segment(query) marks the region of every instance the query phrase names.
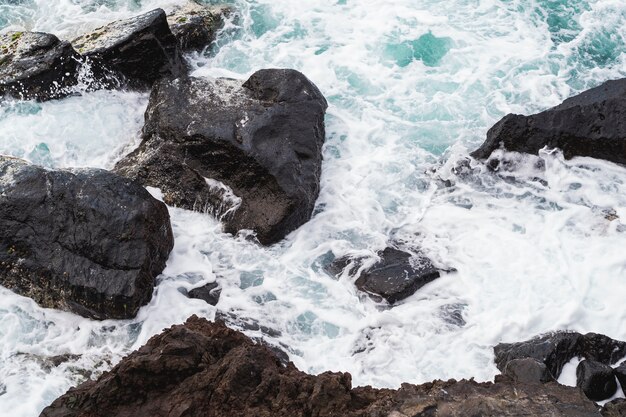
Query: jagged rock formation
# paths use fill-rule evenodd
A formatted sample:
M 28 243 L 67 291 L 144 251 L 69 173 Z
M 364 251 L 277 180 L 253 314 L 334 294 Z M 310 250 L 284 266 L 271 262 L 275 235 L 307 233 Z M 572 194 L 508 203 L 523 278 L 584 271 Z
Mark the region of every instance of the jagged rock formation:
M 102 416 L 133 417 L 250 417 L 442 417 L 491 416 L 541 416 L 598 417 L 602 415 L 600 409 L 576 388 L 563 386 L 552 382 L 545 384 L 520 384 L 501 376 L 496 383 L 478 383 L 471 381 L 438 381 L 421 385 L 404 384 L 399 390 L 375 389 L 368 387 L 352 388 L 350 374 L 328 372 L 315 376 L 302 373 L 291 363 L 284 365 L 270 349 L 219 323 L 213 323 L 193 316 L 183 325 L 177 325 L 150 339 L 148 343 L 97 380 L 86 382 L 57 399 L 41 413 L 41 417 L 98 417 Z

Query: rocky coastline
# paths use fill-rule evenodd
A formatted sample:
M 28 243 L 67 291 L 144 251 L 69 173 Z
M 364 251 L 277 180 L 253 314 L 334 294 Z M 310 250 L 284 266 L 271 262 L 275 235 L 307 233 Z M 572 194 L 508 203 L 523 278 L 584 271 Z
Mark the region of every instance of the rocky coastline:
M 69 42 L 46 33 L 16 32 L 0 36 L 0 98 L 45 101 L 102 88 L 151 91 L 140 146 L 119 161 L 112 172 L 101 170 L 48 170 L 11 157 L 0 156 L 0 285 L 50 308 L 57 308 L 98 320 L 132 318 L 151 299 L 158 275 L 163 271 L 174 243 L 167 205 L 202 212 L 219 219 L 228 234 L 244 234 L 261 245 L 274 245 L 311 219 L 320 188 L 327 103 L 322 91 L 302 73 L 291 69 L 259 69 L 246 80 L 198 78 L 190 76 L 184 53 L 208 47 L 233 9 L 190 3 L 169 13 L 159 9 L 102 27 Z M 163 331 L 104 375 L 69 390 L 44 410 L 40 416 L 348 416 L 424 417 L 441 416 L 626 416 L 626 401 L 618 399 L 599 406 L 626 386 L 626 343 L 593 333 L 555 332 L 522 342 L 494 346 L 494 361 L 501 372 L 492 383 L 449 380 L 418 385 L 404 384 L 398 390 L 352 387 L 350 374 L 326 372 L 315 376 L 300 371 L 288 359 L 288 355 L 216 322 L 192 316 L 185 323 Z M 507 115 L 490 129 L 483 145 L 470 154 L 473 162 L 497 171 L 508 164 L 508 155 L 560 150 L 566 158 L 589 157 L 626 165 L 626 79 L 609 81 L 534 116 Z M 349 277 L 361 293 L 389 309 L 451 269 L 436 264 L 418 249 L 394 242 L 371 258 L 339 252 L 323 266 L 329 277 Z M 186 295 L 217 305 L 220 299 L 219 282 L 190 290 Z M 564 365 L 577 357 L 582 359 L 576 371 L 577 388 L 557 383 Z M 159 188 L 164 202 L 155 199 L 144 187 Z

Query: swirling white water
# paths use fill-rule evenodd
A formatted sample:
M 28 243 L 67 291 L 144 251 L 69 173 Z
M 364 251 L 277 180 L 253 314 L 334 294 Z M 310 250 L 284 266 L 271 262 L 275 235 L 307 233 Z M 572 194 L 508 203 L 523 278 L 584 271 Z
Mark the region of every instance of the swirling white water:
M 354 384 L 396 387 L 402 382 L 422 382 L 437 378 L 492 379 L 497 372 L 492 360 L 492 346 L 501 341 L 519 341 L 549 330 L 568 329 L 603 333 L 626 340 L 626 252 L 626 168 L 596 160 L 582 158 L 566 161 L 557 153 L 540 155 L 544 168 L 537 168 L 537 158 L 521 158 L 517 171 L 498 176 L 478 166 L 479 173 L 459 178 L 451 168 L 484 140 L 487 129 L 507 112 L 530 113 L 555 105 L 568 96 L 609 79 L 626 76 L 626 4 L 622 0 L 574 1 L 548 0 L 397 0 L 392 3 L 380 0 L 234 0 L 238 14 L 209 51 L 191 57 L 197 76 L 227 76 L 244 79 L 259 67 L 291 67 L 302 71 L 319 86 L 330 102 L 321 193 L 314 218 L 280 244 L 267 248 L 222 233 L 218 222 L 201 214 L 170 208 L 176 244 L 151 303 L 134 320 L 96 322 L 67 313 L 41 308 L 31 301 L 0 288 L 0 394 L 0 415 L 33 416 L 69 387 L 104 370 L 169 325 L 182 322 L 193 313 L 213 318 L 217 309 L 255 320 L 281 335 L 246 332 L 283 346 L 300 369 L 314 373 L 330 370 L 351 372 Z M 148 95 L 132 93 L 98 92 L 45 104 L 17 103 L 0 107 L 0 153 L 15 155 L 52 167 L 87 166 L 108 167 L 137 142 Z M 384 309 L 358 294 L 350 279 L 334 280 L 321 269 L 331 258 L 353 251 L 371 255 L 391 241 L 410 249 L 420 248 L 442 266 L 458 270 L 425 287 L 393 309 Z M 66 39 L 107 22 L 158 7 L 167 8 L 183 0 L 0 0 L 0 29 L 48 31 Z M 217 308 L 183 296 L 178 290 L 217 280 L 224 288 Z M 78 355 L 55 367 L 46 357 L 68 354 Z

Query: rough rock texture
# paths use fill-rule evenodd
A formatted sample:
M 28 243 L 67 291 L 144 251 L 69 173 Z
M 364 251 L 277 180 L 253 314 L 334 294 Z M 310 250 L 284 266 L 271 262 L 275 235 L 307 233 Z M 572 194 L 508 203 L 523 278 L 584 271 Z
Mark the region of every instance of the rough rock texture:
M 201 287 L 195 288 L 191 290 L 187 294 L 189 298 L 200 299 L 205 301 L 209 304 L 214 306 L 218 303 L 221 293 L 221 289 L 217 283 L 210 283 Z
M 471 154 L 475 159 L 487 159 L 493 151 L 502 147 L 509 151 L 536 154 L 544 147 L 562 149 L 565 157 L 585 156 L 602 159 L 626 165 L 626 78 L 607 82 L 597 87 L 589 90 L 568 99 L 558 106 L 535 115 L 527 116 L 508 114 L 488 131 L 486 140 L 481 147 Z
M 575 357 L 581 357 L 585 359 L 596 361 L 610 366 L 626 355 L 626 342 L 614 340 L 606 336 L 593 333 L 582 335 L 576 332 L 557 332 L 546 334 L 523 342 L 513 343 L 502 343 L 494 347 L 496 365 L 503 373 L 508 362 L 515 359 L 528 358 L 534 358 L 546 365 L 554 378 L 558 378 L 564 365 Z
M 139 16 L 114 22 L 73 40 L 72 44 L 76 50 L 89 59 L 97 66 L 102 66 L 107 70 L 122 77 L 122 83 L 132 88 L 145 88 L 150 86 L 156 81 L 166 76 L 175 77 L 185 74 L 185 67 L 177 42 L 168 25 L 165 12 L 161 9 L 156 9 Z
M 41 413 L 42 417 L 104 416 L 131 417 L 196 417 L 402 417 L 537 416 L 600 417 L 600 410 L 577 389 L 556 384 L 520 384 L 501 377 L 498 382 L 481 384 L 470 381 L 439 381 L 418 386 L 405 384 L 399 390 L 373 389 L 369 387 L 352 388 L 350 374 L 326 372 L 317 376 L 308 375 L 296 369 L 292 363 L 285 365 L 263 344 L 256 344 L 241 333 L 231 330 L 219 323 L 214 324 L 193 316 L 183 325 L 175 326 L 150 339 L 146 345 L 130 355 L 109 372 L 104 374 L 96 381 L 88 381 L 57 399 Z
M 543 362 L 533 358 L 524 358 L 520 359 L 516 359 L 512 360 L 507 363 L 503 373 L 505 375 L 517 382 L 524 383 L 546 383 L 554 380 L 554 379 L 547 367 Z
M 224 26 L 224 18 L 231 13 L 231 9 L 226 6 L 210 6 L 202 5 L 194 1 L 190 0 L 183 5 L 175 7 L 167 16 L 168 23 L 173 34 L 176 38 L 182 51 L 199 51 L 210 45 L 215 40 L 216 32 Z
M 602 415 L 605 417 L 626 417 L 626 400 L 622 398 L 618 398 L 606 404 L 602 411 Z
M 156 276 L 162 271 L 173 245 L 173 238 L 166 206 L 154 198 L 139 184 L 103 170 L 49 171 L 14 158 L 0 157 L 0 284 L 20 294 L 30 297 L 42 306 L 65 309 L 96 319 L 134 317 L 139 307 L 150 301 Z
M 582 335 L 575 332 L 558 332 L 540 336 L 527 341 L 515 343 L 501 343 L 494 347 L 495 361 L 499 370 L 504 371 L 508 362 L 515 359 L 528 358 L 533 358 L 545 364 L 554 378 L 558 378 L 561 373 L 563 366 L 579 353 Z
M 5 95 L 22 99 L 36 99 L 41 101 L 61 97 L 68 94 L 68 88 L 76 84 L 80 57 L 68 42 L 61 41 L 55 36 L 50 34 L 34 32 L 9 32 L 0 36 L 0 97 Z
M 167 204 L 200 211 L 208 211 L 222 219 L 227 232 L 234 233 L 243 229 L 253 229 L 262 244 L 273 244 L 310 219 L 319 190 L 322 157 L 321 150 L 324 140 L 324 114 L 327 104 L 319 90 L 302 74 L 294 70 L 268 69 L 256 72 L 244 83 L 229 79 L 190 78 L 160 81 L 153 89 L 147 109 L 142 143 L 137 149 L 117 164 L 116 172 L 161 189 Z
M 581 388 L 587 397 L 595 401 L 600 401 L 605 400 L 613 396 L 617 390 L 617 385 L 615 376 L 612 367 L 595 361 L 588 360 L 584 360 L 579 363 L 576 370 L 577 382 L 577 386 Z
M 418 289 L 439 277 L 440 273 L 432 264 L 430 260 L 423 256 L 414 256 L 409 253 L 391 247 L 387 248 L 378 253 L 380 260 L 370 268 L 361 272 L 355 283 L 358 289 L 372 295 L 376 298 L 382 298 L 391 304 L 395 303 L 414 294 Z M 333 275 L 340 275 L 346 268 L 350 268 L 349 273 L 360 269 L 361 260 L 347 256 L 336 259 L 325 269 Z
M 617 367 L 614 370 L 615 375 L 621 386 L 624 393 L 626 394 L 626 361 L 624 362 L 623 362 Z

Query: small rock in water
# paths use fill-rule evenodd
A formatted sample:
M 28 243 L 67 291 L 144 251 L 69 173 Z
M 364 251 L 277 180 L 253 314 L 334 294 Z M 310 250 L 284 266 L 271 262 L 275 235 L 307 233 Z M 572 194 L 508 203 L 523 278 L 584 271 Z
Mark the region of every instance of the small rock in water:
M 380 260 L 370 268 L 360 273 L 355 283 L 358 289 L 376 297 L 381 297 L 391 304 L 395 303 L 410 296 L 423 286 L 440 277 L 438 269 L 434 267 L 430 260 L 423 256 L 414 256 L 409 253 L 388 246 L 382 251 L 378 253 Z M 351 272 L 359 269 L 360 260 L 348 257 L 337 258 L 325 270 L 334 275 L 339 275 L 347 267 L 351 265 Z
M 176 39 L 169 28 L 165 12 L 161 9 L 156 9 L 144 14 L 128 19 L 116 21 L 87 34 L 73 40 L 72 44 L 78 52 L 106 70 L 123 77 L 123 83 L 132 88 L 148 88 L 156 81 L 164 77 L 175 77 L 183 75 L 187 71 Z
M 176 6 L 167 16 L 167 18 L 171 31 L 178 41 L 180 47 L 183 52 L 192 51 L 199 51 L 210 45 L 215 39 L 217 31 L 223 27 L 225 18 L 232 12 L 230 8 L 226 6 L 210 6 L 202 5 L 194 1 L 189 0 L 183 5 Z
M 201 287 L 195 288 L 191 290 L 187 294 L 189 298 L 200 299 L 205 301 L 209 304 L 214 306 L 218 303 L 221 293 L 221 289 L 218 284 L 214 282 L 205 285 Z
M 521 359 L 516 359 L 512 360 L 507 363 L 503 374 L 511 378 L 515 381 L 521 383 L 546 383 L 554 380 L 547 367 L 544 363 L 533 358 L 523 358 Z
M 8 32 L 0 36 L 0 97 L 8 96 L 20 99 L 35 99 L 41 101 L 62 97 L 69 94 L 69 88 L 77 84 L 77 72 L 80 65 L 80 56 L 72 47 L 69 42 L 61 41 L 55 36 L 51 34 L 35 32 Z
M 576 370 L 577 382 L 577 386 L 580 387 L 588 398 L 594 401 L 600 401 L 605 400 L 613 396 L 617 390 L 617 384 L 613 369 L 609 366 L 592 360 L 582 360 L 579 364 Z

